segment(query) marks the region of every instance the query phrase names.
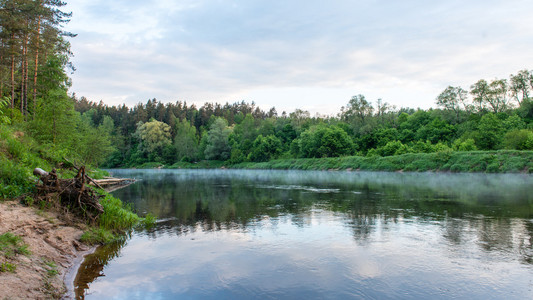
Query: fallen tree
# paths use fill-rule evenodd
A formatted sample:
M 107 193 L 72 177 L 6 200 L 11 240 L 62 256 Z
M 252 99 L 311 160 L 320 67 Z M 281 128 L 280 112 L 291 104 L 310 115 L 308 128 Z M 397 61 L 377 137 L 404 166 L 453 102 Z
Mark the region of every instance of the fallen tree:
M 102 188 L 98 183 L 87 175 L 85 171 L 85 167 L 80 167 L 76 176 L 71 179 L 59 179 L 55 169 L 47 172 L 39 168 L 34 169 L 33 173 L 40 178 L 42 184 L 37 184 L 36 189 L 36 199 L 39 201 L 45 201 L 49 203 L 53 203 L 57 199 L 62 208 L 68 212 L 73 213 L 77 216 L 95 223 L 104 210 L 98 199 L 104 196 L 99 194 L 87 183 L 93 182 L 97 187 Z

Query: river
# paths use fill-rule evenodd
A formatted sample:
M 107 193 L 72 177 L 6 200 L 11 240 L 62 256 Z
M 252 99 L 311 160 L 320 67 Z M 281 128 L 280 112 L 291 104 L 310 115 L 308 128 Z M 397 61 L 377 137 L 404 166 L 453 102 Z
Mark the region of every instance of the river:
M 84 261 L 75 280 L 76 297 L 88 299 L 451 299 L 533 299 L 533 175 L 350 172 L 235 170 L 110 170 L 115 177 L 136 177 L 137 182 L 112 194 L 129 203 L 141 216 L 150 213 L 159 217 L 155 228 L 134 230 L 124 241 L 102 247 Z

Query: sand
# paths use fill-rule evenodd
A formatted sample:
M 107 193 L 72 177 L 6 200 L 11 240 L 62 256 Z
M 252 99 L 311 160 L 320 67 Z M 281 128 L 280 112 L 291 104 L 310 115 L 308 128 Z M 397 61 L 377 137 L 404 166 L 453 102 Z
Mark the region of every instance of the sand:
M 69 299 L 73 297 L 73 279 L 84 255 L 89 253 L 94 249 L 78 241 L 83 233 L 83 225 L 74 225 L 61 220 L 57 212 L 37 210 L 37 208 L 24 206 L 15 201 L 0 202 L 0 234 L 10 232 L 21 237 L 31 252 L 30 256 L 18 255 L 8 262 L 17 265 L 15 273 L 5 272 L 0 273 L 0 300 L 9 299 Z M 57 275 L 49 274 L 50 262 L 54 262 L 57 267 Z

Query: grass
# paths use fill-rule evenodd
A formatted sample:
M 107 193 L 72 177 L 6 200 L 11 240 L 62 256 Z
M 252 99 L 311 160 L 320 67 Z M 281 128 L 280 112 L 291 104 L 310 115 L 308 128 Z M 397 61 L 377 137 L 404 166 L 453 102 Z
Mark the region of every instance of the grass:
M 104 212 L 99 218 L 99 226 L 105 229 L 116 231 L 122 231 L 131 228 L 139 222 L 142 219 L 134 213 L 130 205 L 126 205 L 119 199 L 114 197 L 107 193 L 104 198 L 100 200 L 100 202 L 104 208 Z
M 144 226 L 146 229 L 150 229 L 154 227 L 156 224 L 156 222 L 157 218 L 153 215 L 149 213 L 143 218 L 143 220 L 142 221 Z
M 227 165 L 227 163 L 223 161 L 212 161 L 205 160 L 194 163 L 184 162 L 177 162 L 170 166 L 164 168 L 175 169 L 181 169 L 179 168 L 188 169 L 210 169 L 219 168 L 223 167 Z
M 111 231 L 100 227 L 96 227 L 88 230 L 84 232 L 80 239 L 83 242 L 90 245 L 104 244 L 108 244 L 112 242 L 117 240 L 119 237 Z
M 104 196 L 100 201 L 104 209 L 104 213 L 99 216 L 97 227 L 92 227 L 83 234 L 81 238 L 82 242 L 93 245 L 98 244 L 107 244 L 122 238 L 123 233 L 138 224 L 143 219 L 134 213 L 130 205 L 126 205 L 119 199 L 107 193 L 100 191 L 101 195 Z
M 533 173 L 533 151 L 522 151 L 506 150 L 504 151 L 484 151 L 456 152 L 448 151 L 432 153 L 410 153 L 401 155 L 381 157 L 377 156 L 371 157 L 354 156 L 330 158 L 296 159 L 282 159 L 259 163 L 241 163 L 230 166 L 231 168 L 254 169 L 286 169 L 309 170 L 350 170 L 389 171 L 405 171 L 424 172 L 429 171 L 462 172 L 507 173 Z
M 141 218 L 135 213 L 130 205 L 125 205 L 120 199 L 116 198 L 109 194 L 102 192 L 105 197 L 100 200 L 105 212 L 99 217 L 98 226 L 91 228 L 84 233 L 81 238 L 82 242 L 93 245 L 98 244 L 107 244 L 119 240 L 123 237 L 123 233 L 136 226 L 137 225 L 142 225 L 143 227 L 148 229 L 156 225 L 156 217 L 150 214 L 146 215 L 145 218 Z
M 60 273 L 58 271 L 57 269 L 57 265 L 55 262 L 51 261 L 47 261 L 45 260 L 44 262 L 45 268 L 47 272 L 48 277 L 52 277 Z
M 51 169 L 53 165 L 59 161 L 57 155 L 41 146 L 33 139 L 15 128 L 5 125 L 0 125 L 0 198 L 11 198 L 30 192 L 37 178 L 32 174 L 33 169 L 37 167 L 45 169 Z
M 22 238 L 13 234 L 9 232 L 0 235 L 0 259 L 2 255 L 5 260 L 13 259 L 12 258 L 17 255 L 30 255 L 31 253 L 28 249 L 28 245 L 22 242 Z M 0 264 L 0 272 L 10 272 L 14 273 L 16 270 L 16 266 L 8 261 L 2 261 Z
M 3 272 L 8 272 L 15 273 L 16 269 L 16 265 L 12 264 L 8 262 L 4 262 L 0 263 L 0 273 Z
M 11 233 L 9 232 L 0 235 L 0 251 L 6 258 L 10 258 L 18 254 L 27 255 L 31 254 L 29 250 L 27 245 L 23 243 L 22 238 Z

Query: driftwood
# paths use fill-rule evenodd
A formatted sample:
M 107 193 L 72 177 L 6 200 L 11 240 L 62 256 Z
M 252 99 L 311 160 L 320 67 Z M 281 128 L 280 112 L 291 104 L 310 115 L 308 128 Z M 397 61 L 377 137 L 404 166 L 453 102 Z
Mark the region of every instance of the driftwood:
M 104 187 L 119 185 L 127 185 L 132 183 L 135 182 L 135 179 L 127 178 L 105 178 L 103 179 L 95 180 L 100 186 L 106 188 Z
M 93 188 L 87 185 L 87 181 L 94 181 L 85 174 L 85 167 L 80 167 L 76 176 L 71 179 L 59 179 L 54 168 L 51 172 L 47 172 L 39 168 L 34 169 L 34 174 L 39 177 L 43 184 L 36 185 L 38 198 L 42 200 L 51 202 L 53 198 L 59 199 L 61 206 L 81 217 L 95 222 L 104 211 L 102 205 L 98 202 L 102 196 L 96 193 Z

